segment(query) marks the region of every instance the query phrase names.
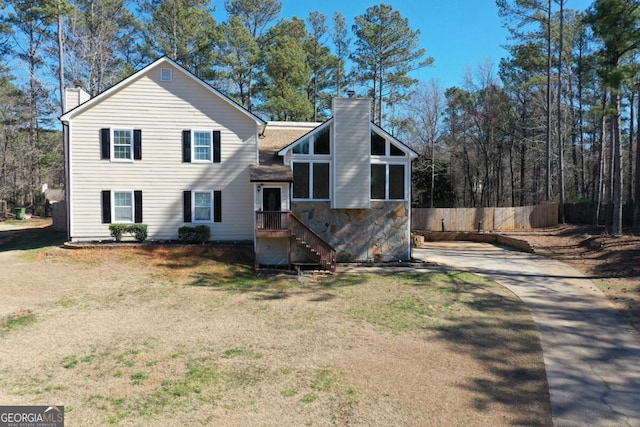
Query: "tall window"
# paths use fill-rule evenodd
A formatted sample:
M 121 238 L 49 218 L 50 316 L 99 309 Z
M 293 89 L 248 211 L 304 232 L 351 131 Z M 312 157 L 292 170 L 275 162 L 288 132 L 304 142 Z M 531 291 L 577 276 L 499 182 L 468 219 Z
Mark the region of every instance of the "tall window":
M 371 164 L 371 198 L 379 200 L 405 200 L 405 165 L 401 164 Z
M 114 222 L 133 222 L 133 196 L 131 191 L 114 191 L 113 195 L 114 215 Z
M 371 164 L 371 199 L 386 199 L 386 165 L 382 164 Z
M 207 131 L 194 131 L 193 157 L 194 161 L 199 161 L 210 162 L 212 158 L 212 136 L 211 132 Z
M 132 159 L 132 130 L 114 129 L 113 132 L 113 158 L 121 160 L 128 160 Z
M 405 166 L 401 164 L 389 164 L 389 194 L 388 198 L 395 200 L 403 200 L 405 197 L 404 193 L 405 189 L 404 181 L 405 175 Z
M 194 222 L 212 222 L 213 202 L 212 191 L 194 191 L 194 204 L 193 208 L 194 216 Z
M 327 126 L 321 130 L 314 135 L 314 154 L 330 154 L 330 145 L 329 130 L 331 129 Z
M 293 162 L 293 176 L 294 180 L 293 187 L 293 199 L 313 199 L 324 200 L 329 199 L 329 162 Z
M 371 131 L 371 155 L 379 155 L 384 156 L 386 153 L 386 143 L 385 139 L 373 131 Z
M 293 163 L 293 198 L 305 199 L 309 199 L 310 177 L 309 173 L 310 169 L 310 163 Z
M 313 163 L 313 199 L 329 199 L 329 163 Z

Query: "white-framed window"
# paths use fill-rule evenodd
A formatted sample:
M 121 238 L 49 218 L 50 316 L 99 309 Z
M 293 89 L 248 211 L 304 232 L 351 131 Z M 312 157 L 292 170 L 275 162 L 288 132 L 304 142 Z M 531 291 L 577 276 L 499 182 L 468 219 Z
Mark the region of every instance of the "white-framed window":
M 381 135 L 372 130 L 371 129 L 370 149 L 370 153 L 372 156 L 391 157 L 406 157 L 406 153 L 391 142 L 386 139 Z
M 124 160 L 128 161 L 133 160 L 133 129 L 127 129 L 111 128 L 111 139 L 112 143 L 111 152 L 113 153 L 112 158 L 114 160 Z
M 320 200 L 329 200 L 330 196 L 330 162 L 326 161 L 313 161 L 311 162 L 295 161 L 292 163 L 293 171 L 293 199 Z
M 183 190 L 183 214 L 185 223 L 218 223 L 222 222 L 222 190 Z
M 192 202 L 193 222 L 196 223 L 213 222 L 213 192 L 208 190 L 203 191 L 201 190 L 195 190 L 193 193 Z
M 113 222 L 118 223 L 134 223 L 134 192 L 130 190 L 114 190 L 112 193 L 113 200 L 112 207 L 112 214 Z
M 161 81 L 172 81 L 172 69 L 170 68 L 161 68 Z
M 199 131 L 195 130 L 191 132 L 193 133 L 192 156 L 193 162 L 212 162 L 212 131 Z
M 407 174 L 407 165 L 399 163 L 371 163 L 371 199 L 378 200 L 406 200 L 408 195 L 406 190 Z
M 301 141 L 292 148 L 292 153 L 295 154 L 318 155 L 330 155 L 330 126 L 326 126 L 317 132 Z

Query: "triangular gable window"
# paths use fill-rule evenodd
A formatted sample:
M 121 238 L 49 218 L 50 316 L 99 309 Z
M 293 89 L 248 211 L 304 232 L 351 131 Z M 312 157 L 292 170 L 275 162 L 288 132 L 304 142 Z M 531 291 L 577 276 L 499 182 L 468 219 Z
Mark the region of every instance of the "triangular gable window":
M 309 154 L 309 148 L 310 138 L 307 138 L 301 141 L 293 147 L 292 152 L 295 154 Z
M 404 151 L 403 151 L 392 143 L 390 143 L 390 155 L 393 156 L 400 156 L 404 157 L 405 155 Z
M 371 133 L 371 144 L 370 148 L 372 156 L 384 156 L 401 157 L 405 157 L 407 153 L 390 141 L 384 138 L 383 136 L 372 130 Z
M 316 131 L 293 146 L 292 150 L 292 154 L 326 155 L 330 154 L 330 126 L 326 126 Z

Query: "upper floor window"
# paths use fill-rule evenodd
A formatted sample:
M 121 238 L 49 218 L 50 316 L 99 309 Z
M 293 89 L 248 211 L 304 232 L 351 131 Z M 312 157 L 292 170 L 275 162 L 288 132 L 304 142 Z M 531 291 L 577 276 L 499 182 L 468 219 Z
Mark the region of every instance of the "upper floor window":
M 211 131 L 191 130 L 184 130 L 182 134 L 183 162 L 187 162 L 221 163 L 221 132 L 218 130 Z
M 140 129 L 112 128 L 103 128 L 100 132 L 101 158 L 119 161 L 142 160 L 142 134 Z
M 330 154 L 330 149 L 329 126 L 326 126 L 314 135 L 314 154 L 323 154 L 327 155 Z
M 405 152 L 379 134 L 372 130 L 371 133 L 371 144 L 370 149 L 371 155 L 376 156 L 385 156 L 402 157 L 406 156 Z
M 193 149 L 193 161 L 203 161 L 210 162 L 212 157 L 212 133 L 209 131 L 194 131 L 193 134 L 194 138 Z
M 120 160 L 132 160 L 132 130 L 124 129 L 113 129 L 113 158 Z
M 297 154 L 326 155 L 330 155 L 330 130 L 329 126 L 327 126 L 301 141 L 292 148 L 292 153 Z

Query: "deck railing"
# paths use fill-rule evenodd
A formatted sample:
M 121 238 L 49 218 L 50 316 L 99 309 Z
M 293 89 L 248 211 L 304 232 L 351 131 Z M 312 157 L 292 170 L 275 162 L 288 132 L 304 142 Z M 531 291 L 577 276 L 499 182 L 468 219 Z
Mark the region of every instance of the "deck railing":
M 256 211 L 256 224 L 257 230 L 262 231 L 281 231 L 289 229 L 289 221 L 290 211 Z

